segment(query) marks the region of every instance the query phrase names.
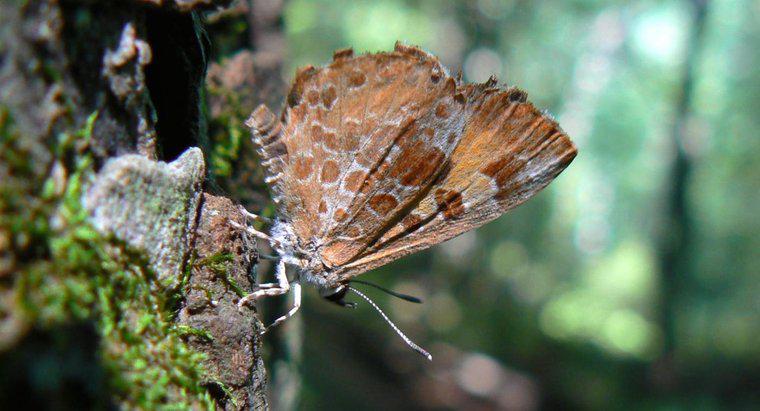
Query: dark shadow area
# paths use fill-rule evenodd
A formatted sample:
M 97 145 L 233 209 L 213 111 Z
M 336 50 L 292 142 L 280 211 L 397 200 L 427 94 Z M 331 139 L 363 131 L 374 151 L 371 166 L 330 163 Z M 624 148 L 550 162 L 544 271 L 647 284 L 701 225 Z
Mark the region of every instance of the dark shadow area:
M 208 41 L 204 32 L 199 28 L 200 22 L 198 16 L 194 13 L 180 14 L 175 12 L 152 8 L 147 14 L 146 24 L 148 41 L 152 50 L 152 62 L 146 68 L 146 82 L 158 120 L 156 127 L 160 149 L 159 157 L 166 162 L 174 160 L 188 148 L 194 146 L 202 147 L 205 153 L 208 145 L 205 139 L 206 124 L 202 112 L 202 89 L 199 85 L 204 82 L 206 73 Z
M 96 409 L 116 409 L 110 400 L 112 396 L 106 384 L 106 370 L 101 367 L 98 356 L 98 336 L 92 324 L 76 324 L 53 328 L 48 330 L 34 330 L 12 349 L 0 355 L 0 409 L 69 410 Z

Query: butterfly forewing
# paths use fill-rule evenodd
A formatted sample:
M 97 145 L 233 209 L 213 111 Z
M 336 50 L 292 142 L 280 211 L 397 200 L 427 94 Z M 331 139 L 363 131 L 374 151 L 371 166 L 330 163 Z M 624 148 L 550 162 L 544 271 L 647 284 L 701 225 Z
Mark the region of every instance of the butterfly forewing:
M 357 259 L 346 265 L 334 275 L 341 281 L 406 255 L 429 247 L 486 223 L 527 200 L 553 180 L 577 155 L 574 145 L 553 120 L 540 112 L 530 103 L 525 100 L 525 93 L 516 89 L 500 89 L 490 82 L 476 87 L 466 85 L 467 107 L 467 121 L 458 145 L 452 154 L 446 171 L 406 217 L 392 227 Z
M 404 49 L 397 49 L 398 57 L 410 61 L 409 70 L 400 72 L 394 92 L 390 98 L 398 102 L 393 110 L 386 113 L 366 113 L 370 116 L 383 115 L 384 121 L 395 126 L 384 138 L 391 137 L 387 144 L 378 146 L 380 156 L 374 158 L 363 167 L 361 184 L 351 192 L 351 199 L 346 208 L 347 214 L 346 220 L 337 224 L 326 234 L 322 255 L 325 261 L 334 266 L 339 266 L 354 258 L 406 213 L 408 208 L 413 207 L 443 169 L 456 144 L 456 139 L 451 137 L 460 135 L 464 124 L 463 115 L 464 105 L 454 100 L 456 86 L 453 79 L 449 79 L 437 64 L 431 64 L 431 56 L 407 53 Z M 371 146 L 376 138 L 367 138 L 367 143 Z M 440 110 L 429 110 L 437 104 L 441 106 Z

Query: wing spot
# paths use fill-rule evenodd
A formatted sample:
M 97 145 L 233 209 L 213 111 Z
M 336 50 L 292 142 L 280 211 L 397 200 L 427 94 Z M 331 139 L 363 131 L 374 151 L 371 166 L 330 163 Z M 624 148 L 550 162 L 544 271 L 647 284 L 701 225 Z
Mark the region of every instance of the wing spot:
M 481 173 L 491 178 L 495 181 L 498 188 L 501 189 L 505 187 L 509 176 L 511 173 L 507 167 L 509 164 L 509 160 L 505 157 L 504 157 L 490 163 L 480 170 Z
M 322 93 L 322 102 L 326 109 L 331 109 L 334 103 L 337 98 L 337 94 L 335 89 L 332 85 L 328 85 L 330 86 L 325 87 Z
M 316 142 L 323 142 L 323 141 L 325 137 L 325 132 L 321 125 L 315 124 L 313 124 L 311 130 L 312 140 Z
M 323 142 L 329 149 L 333 151 L 352 152 L 356 150 L 359 146 L 359 138 L 355 135 L 351 134 L 347 134 L 340 137 L 334 133 L 328 132 L 323 134 Z
M 345 181 L 344 188 L 350 192 L 355 193 L 359 191 L 361 185 L 365 178 L 366 174 L 361 171 L 354 171 L 349 173 Z
M 287 103 L 290 108 L 292 108 L 296 106 L 300 103 L 301 96 L 299 92 L 299 91 L 294 88 L 288 95 L 287 99 Z
M 378 79 L 382 82 L 388 81 L 396 77 L 397 76 L 397 72 L 392 65 L 388 65 L 386 66 L 381 68 L 379 72 L 377 74 Z
M 362 228 L 357 225 L 351 225 L 346 231 L 346 235 L 351 238 L 357 238 L 361 237 L 364 233 L 362 229 Z
M 360 132 L 361 124 L 358 120 L 349 118 L 345 119 L 343 126 L 350 134 L 359 134 Z
M 403 219 L 401 223 L 405 230 L 405 231 L 410 232 L 417 230 L 421 226 L 422 218 L 414 214 L 409 214 Z
M 322 135 L 324 144 L 330 149 L 334 151 L 339 150 L 340 146 L 337 135 L 335 133 L 331 132 L 326 132 Z
M 502 200 L 509 197 L 512 192 L 509 183 L 513 181 L 514 176 L 517 171 L 519 164 L 509 160 L 509 159 L 505 157 L 490 163 L 479 171 L 485 175 L 491 177 L 498 190 L 494 197 L 498 200 Z
M 448 118 L 450 114 L 448 110 L 448 107 L 443 103 L 439 103 L 436 108 L 435 113 L 436 117 L 441 118 Z
M 339 208 L 335 210 L 334 215 L 334 220 L 338 222 L 342 222 L 346 220 L 348 217 L 348 213 L 345 209 L 341 208 Z
M 313 164 L 313 159 L 310 157 L 299 157 L 295 160 L 294 167 L 294 174 L 297 179 L 301 180 L 305 180 L 311 175 Z
M 377 194 L 370 199 L 369 204 L 370 208 L 379 214 L 385 216 L 398 206 L 398 202 L 394 196 L 387 194 Z
M 438 189 L 435 193 L 435 198 L 439 211 L 443 213 L 445 219 L 450 220 L 462 215 L 465 211 L 463 200 L 461 193 L 456 191 L 442 189 Z
M 332 183 L 338 180 L 339 172 L 339 168 L 336 162 L 331 160 L 327 160 L 322 167 L 321 176 L 321 181 L 324 183 Z
M 360 144 L 359 145 L 359 140 L 360 140 L 358 136 L 353 134 L 349 134 L 351 135 L 346 135 L 343 140 L 343 146 L 344 150 L 351 152 L 352 152 L 358 149 Z
M 362 86 L 366 81 L 366 76 L 361 72 L 357 70 L 350 73 L 349 76 L 348 82 L 350 87 L 354 87 L 354 88 Z
M 426 147 L 427 143 L 423 141 L 418 141 L 403 152 L 399 157 L 398 162 L 391 174 L 391 177 L 400 178 L 400 183 L 405 186 L 420 186 L 434 174 L 445 157 L 444 152 L 435 147 Z
M 325 214 L 327 211 L 327 205 L 325 201 L 326 200 L 321 200 L 319 204 L 319 206 L 318 210 L 320 214 Z
M 307 100 L 310 106 L 314 106 L 318 104 L 319 102 L 320 96 L 318 91 L 316 90 L 309 90 L 307 94 Z

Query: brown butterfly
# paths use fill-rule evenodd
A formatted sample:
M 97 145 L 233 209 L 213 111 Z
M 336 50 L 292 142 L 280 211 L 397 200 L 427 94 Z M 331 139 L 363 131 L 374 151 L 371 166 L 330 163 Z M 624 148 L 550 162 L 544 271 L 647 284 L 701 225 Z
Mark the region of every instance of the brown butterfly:
M 241 300 L 241 305 L 263 296 L 281 295 L 293 288 L 295 303 L 289 313 L 275 321 L 274 326 L 294 314 L 300 306 L 302 281 L 316 286 L 323 297 L 344 306 L 346 293 L 351 290 L 378 308 L 363 294 L 348 285 L 355 276 L 409 254 L 435 245 L 486 223 L 529 199 L 555 178 L 575 157 L 577 150 L 555 121 L 535 108 L 521 89 L 500 87 L 493 78 L 482 84 L 462 84 L 459 78 L 451 77 L 435 57 L 417 48 L 396 43 L 395 51 L 355 56 L 351 49 L 336 51 L 330 64 L 320 68 L 309 66 L 299 70 L 279 119 L 263 104 L 254 111 L 246 124 L 251 128 L 278 211 L 269 236 L 246 226 L 249 232 L 268 241 L 280 257 L 276 272 L 277 283 L 261 284 L 258 290 Z M 380 312 L 409 345 L 430 359 L 430 355 L 410 341 Z M 290 283 L 286 275 L 286 264 L 296 267 L 296 278 Z

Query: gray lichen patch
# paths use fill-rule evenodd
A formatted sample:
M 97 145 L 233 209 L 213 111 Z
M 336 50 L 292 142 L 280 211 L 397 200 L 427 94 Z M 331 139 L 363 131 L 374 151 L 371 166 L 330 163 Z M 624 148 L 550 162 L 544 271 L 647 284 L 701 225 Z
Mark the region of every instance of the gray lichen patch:
M 90 215 L 93 226 L 103 234 L 112 235 L 146 254 L 152 267 L 158 274 L 161 284 L 167 287 L 175 287 L 190 245 L 190 238 L 198 211 L 205 168 L 202 153 L 198 148 L 191 148 L 173 163 L 156 162 L 139 155 L 126 155 L 109 160 L 99 172 L 84 196 L 83 202 Z
M 127 23 L 122 31 L 117 49 L 105 51 L 102 64 L 102 76 L 107 80 L 111 91 L 134 117 L 132 121 L 136 122 L 134 129 L 137 133 L 137 148 L 140 153 L 151 157 L 155 152 L 156 131 L 155 126 L 156 121 L 146 87 L 145 68 L 152 60 L 152 51 L 148 42 L 138 37 L 137 31 L 132 23 Z
M 124 26 L 118 47 L 114 50 L 107 50 L 103 59 L 103 76 L 107 78 L 112 91 L 119 99 L 124 100 L 128 106 L 134 104 L 133 100 L 141 96 L 145 89 L 145 76 L 144 69 L 151 61 L 152 55 L 149 43 L 137 37 L 137 33 L 133 24 L 129 23 Z

